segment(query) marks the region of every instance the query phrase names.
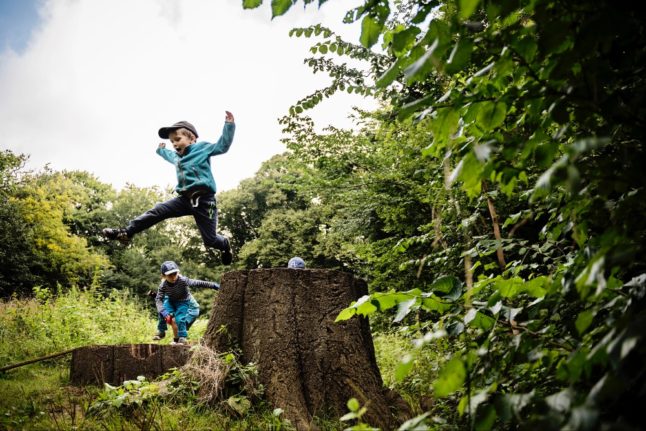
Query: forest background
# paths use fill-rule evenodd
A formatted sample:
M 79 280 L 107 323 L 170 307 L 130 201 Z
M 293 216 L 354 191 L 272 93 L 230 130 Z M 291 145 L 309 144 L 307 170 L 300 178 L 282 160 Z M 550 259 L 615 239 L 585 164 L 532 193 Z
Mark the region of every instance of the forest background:
M 288 151 L 265 162 L 255 176 L 218 195 L 221 229 L 231 236 L 236 258 L 233 269 L 283 267 L 291 256 L 300 255 L 311 267 L 347 270 L 368 281 L 370 294 L 344 309 L 338 320 L 369 315 L 374 336 L 394 336 L 406 346 L 392 366 L 392 386 L 408 394 L 425 429 L 499 428 L 640 429 L 639 407 L 646 399 L 646 311 L 644 148 L 646 42 L 643 23 L 631 3 L 542 0 L 369 1 L 347 14 L 346 21 L 362 26 L 360 41 L 344 41 L 322 26 L 294 29 L 292 36 L 312 38 L 312 57 L 305 60 L 314 72 L 329 74 L 331 85 L 299 100 L 282 120 Z M 97 234 L 103 226 L 118 226 L 172 194 L 170 190 L 129 186 L 118 192 L 88 172 L 25 171 L 25 156 L 6 150 L 0 154 L 0 289 L 9 303 L 45 290 L 57 295 L 77 285 L 109 298 L 113 289 L 142 298 L 157 284 L 159 262 L 172 258 L 193 278 L 218 279 L 226 268 L 207 258 L 191 219 L 167 221 L 138 236 L 128 248 L 102 240 Z M 318 134 L 306 111 L 336 92 L 356 92 L 382 100 L 381 110 L 356 113 L 357 131 L 329 128 Z M 285 14 L 297 2 L 271 1 L 274 16 Z M 2 362 L 23 359 L 19 350 L 1 349 Z M 201 302 L 212 303 L 212 293 L 195 292 Z M 258 7 L 261 0 L 244 0 L 244 8 Z M 366 64 L 362 69 L 351 66 L 347 59 Z

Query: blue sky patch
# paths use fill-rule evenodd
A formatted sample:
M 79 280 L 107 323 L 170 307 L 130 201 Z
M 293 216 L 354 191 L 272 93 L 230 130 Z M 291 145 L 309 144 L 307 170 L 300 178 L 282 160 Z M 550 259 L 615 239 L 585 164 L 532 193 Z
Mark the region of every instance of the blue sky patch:
M 40 18 L 38 11 L 41 0 L 0 0 L 0 51 L 4 51 L 9 48 L 21 54 L 26 48 L 32 32 L 35 27 L 39 24 Z

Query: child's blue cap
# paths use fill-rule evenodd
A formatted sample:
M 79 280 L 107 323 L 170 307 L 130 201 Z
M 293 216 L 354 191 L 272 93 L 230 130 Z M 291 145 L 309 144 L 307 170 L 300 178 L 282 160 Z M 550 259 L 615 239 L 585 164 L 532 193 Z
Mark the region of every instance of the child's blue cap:
M 293 269 L 305 269 L 305 263 L 303 259 L 299 257 L 294 257 L 289 260 L 287 267 Z
M 165 261 L 161 266 L 161 273 L 165 275 L 168 275 L 177 272 L 179 272 L 179 268 L 177 264 L 175 262 L 171 261 Z

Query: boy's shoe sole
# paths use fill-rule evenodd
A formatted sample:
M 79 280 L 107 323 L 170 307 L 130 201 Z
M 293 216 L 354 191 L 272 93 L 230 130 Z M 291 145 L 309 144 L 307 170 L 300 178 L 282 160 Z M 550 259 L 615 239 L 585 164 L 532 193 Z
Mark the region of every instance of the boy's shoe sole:
M 223 264 L 225 265 L 229 265 L 232 263 L 233 257 L 230 244 L 228 239 L 224 237 L 225 245 L 225 250 L 222 251 L 221 258 Z
M 104 228 L 102 231 L 102 235 L 106 238 L 112 240 L 117 240 L 125 245 L 130 242 L 130 238 L 127 233 L 125 229 L 121 228 Z

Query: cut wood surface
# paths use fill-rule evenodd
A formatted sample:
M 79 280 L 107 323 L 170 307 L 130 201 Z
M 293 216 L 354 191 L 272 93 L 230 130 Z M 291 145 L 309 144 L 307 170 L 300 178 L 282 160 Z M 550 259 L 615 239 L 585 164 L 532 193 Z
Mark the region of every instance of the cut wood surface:
M 204 337 L 207 345 L 217 351 L 240 348 L 244 362 L 257 364 L 261 381 L 265 387 L 268 400 L 274 407 L 280 407 L 299 430 L 312 429 L 312 416 L 331 413 L 339 417 L 347 412 L 346 401 L 354 396 L 369 409 L 363 418 L 373 425 L 385 429 L 395 429 L 401 419 L 410 415 L 408 406 L 399 395 L 384 388 L 375 357 L 374 347 L 368 322 L 365 318 L 356 317 L 341 323 L 334 322 L 340 311 L 367 292 L 366 284 L 351 274 L 332 270 L 301 270 L 277 268 L 230 272 L 223 276 L 219 293 Z

